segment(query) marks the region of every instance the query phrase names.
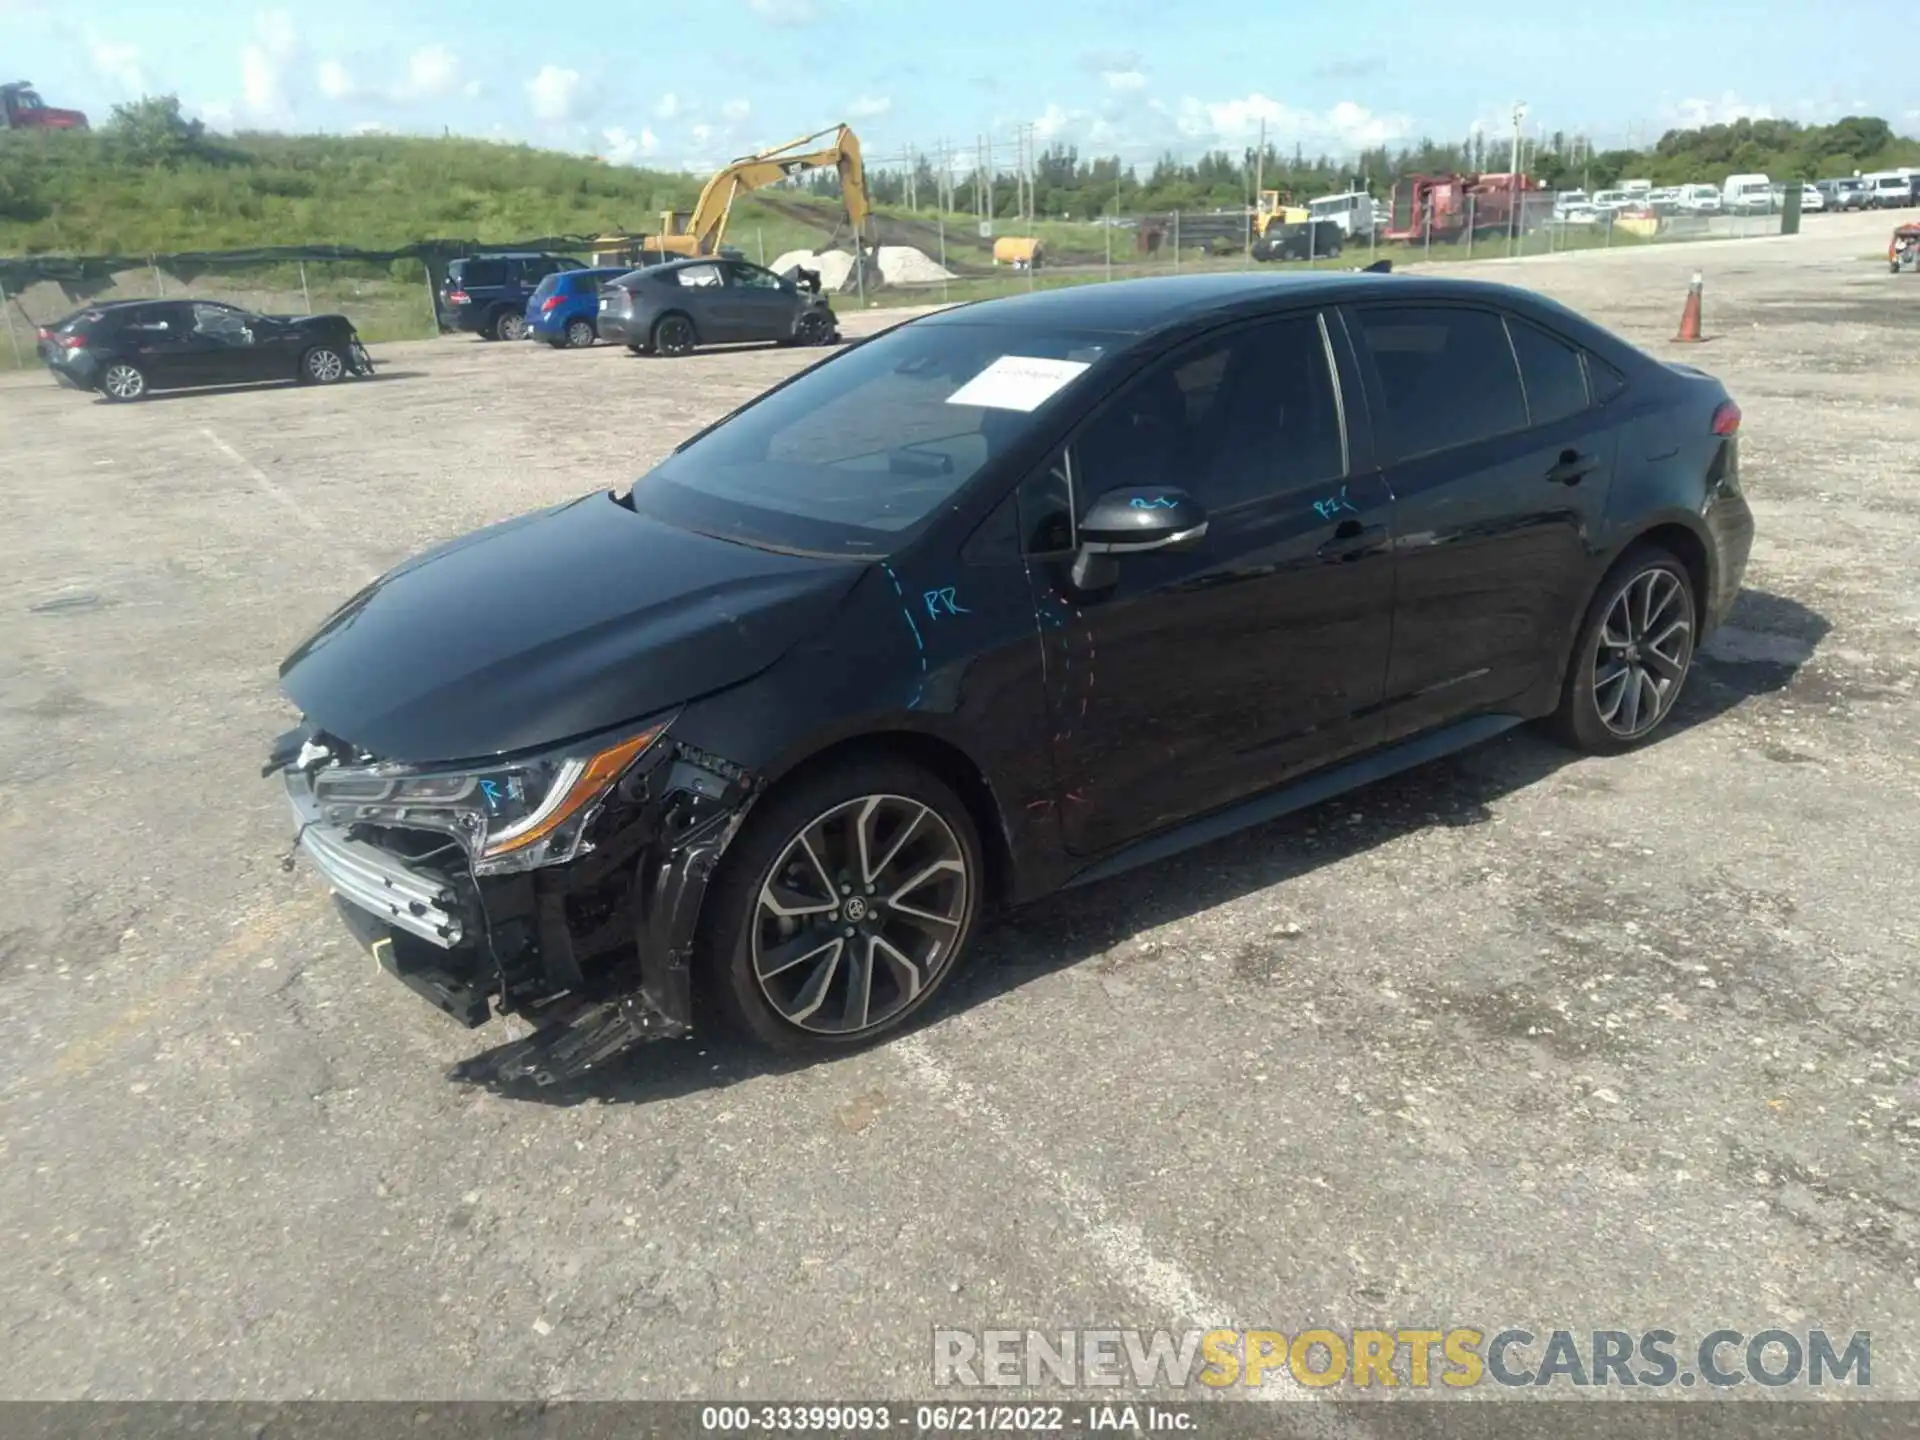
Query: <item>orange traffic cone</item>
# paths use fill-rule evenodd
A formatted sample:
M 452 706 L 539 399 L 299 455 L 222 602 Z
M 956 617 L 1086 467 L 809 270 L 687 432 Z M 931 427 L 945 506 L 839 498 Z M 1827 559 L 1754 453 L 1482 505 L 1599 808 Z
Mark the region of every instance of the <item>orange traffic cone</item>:
M 1703 278 L 1701 272 L 1695 272 L 1690 283 L 1681 318 L 1678 332 L 1674 338 L 1676 343 L 1694 343 L 1702 341 L 1702 300 Z

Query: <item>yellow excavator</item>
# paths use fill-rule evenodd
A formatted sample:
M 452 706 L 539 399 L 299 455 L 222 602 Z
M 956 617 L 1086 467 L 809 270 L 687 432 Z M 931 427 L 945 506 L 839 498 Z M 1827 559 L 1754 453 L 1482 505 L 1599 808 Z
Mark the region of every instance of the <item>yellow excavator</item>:
M 839 171 L 842 195 L 858 251 L 867 248 L 867 224 L 871 213 L 859 141 L 850 127 L 841 124 L 774 148 L 734 160 L 706 182 L 690 215 L 663 211 L 660 231 L 631 242 L 627 248 L 633 259 L 712 255 L 721 248 L 733 205 L 737 197 L 802 172 L 832 166 Z M 609 243 L 611 236 L 595 244 Z

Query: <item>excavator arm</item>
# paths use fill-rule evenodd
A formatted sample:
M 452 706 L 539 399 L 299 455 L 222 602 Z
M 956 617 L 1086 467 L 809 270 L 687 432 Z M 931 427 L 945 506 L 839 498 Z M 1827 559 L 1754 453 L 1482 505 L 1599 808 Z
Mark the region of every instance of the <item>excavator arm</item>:
M 722 243 L 733 204 L 739 196 L 802 172 L 832 166 L 839 171 L 843 201 L 856 238 L 864 237 L 870 209 L 859 142 L 852 130 L 843 124 L 737 160 L 717 172 L 703 187 L 685 232 L 692 253 L 713 254 Z

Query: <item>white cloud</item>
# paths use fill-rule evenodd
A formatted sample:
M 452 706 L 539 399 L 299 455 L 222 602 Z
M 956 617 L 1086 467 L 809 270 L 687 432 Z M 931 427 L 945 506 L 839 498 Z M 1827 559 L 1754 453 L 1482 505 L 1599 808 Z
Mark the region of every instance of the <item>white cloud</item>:
M 1680 128 L 1697 128 L 1710 125 L 1731 123 L 1740 119 L 1773 119 L 1773 112 L 1769 106 L 1748 103 L 1730 89 L 1716 99 L 1690 98 L 1681 101 L 1672 111 L 1673 122 Z
M 748 8 L 758 17 L 769 24 L 781 26 L 799 26 L 811 24 L 819 18 L 819 10 L 813 0 L 748 0 Z
M 888 113 L 892 107 L 891 97 L 862 95 L 847 106 L 845 112 L 849 118 L 857 120 L 878 118 Z
M 356 136 L 368 136 L 383 135 L 391 133 L 385 125 L 377 121 L 361 121 L 350 127 L 349 134 Z
M 604 148 L 602 152 L 611 163 L 631 165 L 638 159 L 654 155 L 658 148 L 658 138 L 651 129 L 643 126 L 636 136 L 621 127 L 610 127 L 603 131 Z
M 728 100 L 722 104 L 720 111 L 722 120 L 730 126 L 744 122 L 751 114 L 751 103 L 745 99 L 737 98 Z
M 282 9 L 258 13 L 255 22 L 255 38 L 240 48 L 241 109 L 253 119 L 283 123 L 292 118 L 293 98 L 287 81 L 291 65 L 301 46 L 292 16 Z
M 144 96 L 148 90 L 148 79 L 139 61 L 137 48 L 131 44 L 101 39 L 96 36 L 89 39 L 89 58 L 95 72 L 129 97 Z
M 316 81 L 321 94 L 329 100 L 339 101 L 349 99 L 356 93 L 357 87 L 353 78 L 340 61 L 330 59 L 322 62 L 317 69 Z
M 298 32 L 291 12 L 284 10 L 262 11 L 256 18 L 256 33 L 263 48 L 271 58 L 283 62 L 293 57 L 299 46 Z
M 536 118 L 551 123 L 564 122 L 574 118 L 584 99 L 582 78 L 578 71 L 546 63 L 526 86 L 530 105 Z
M 1129 69 L 1102 72 L 1102 79 L 1109 90 L 1121 93 L 1137 93 L 1145 90 L 1147 86 L 1147 77 L 1138 70 Z
M 679 114 L 681 109 L 681 102 L 676 93 L 668 92 L 657 102 L 654 108 L 655 117 L 664 120 L 671 120 Z
M 415 51 L 409 59 L 406 78 L 401 91 L 403 98 L 427 100 L 446 98 L 462 86 L 461 63 L 456 53 L 443 44 L 434 43 Z
M 1403 115 L 1377 113 L 1350 101 L 1341 101 L 1323 113 L 1289 106 L 1256 92 L 1246 97 L 1210 102 L 1188 97 L 1181 101 L 1174 117 L 1177 128 L 1187 140 L 1210 144 L 1243 144 L 1255 141 L 1263 121 L 1268 141 L 1277 146 L 1325 147 L 1344 154 L 1405 139 L 1413 128 Z
M 695 123 L 690 127 L 689 134 L 695 144 L 704 147 L 714 138 L 714 127 L 705 123 Z
M 1050 102 L 1043 113 L 1031 121 L 1035 138 L 1044 143 L 1061 137 L 1087 120 L 1088 116 L 1086 111 L 1064 109 L 1056 103 Z

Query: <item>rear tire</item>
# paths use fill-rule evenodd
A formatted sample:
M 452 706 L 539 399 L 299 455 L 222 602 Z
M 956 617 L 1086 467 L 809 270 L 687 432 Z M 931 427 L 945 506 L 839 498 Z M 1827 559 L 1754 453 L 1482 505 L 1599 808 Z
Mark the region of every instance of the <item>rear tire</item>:
M 575 319 L 567 325 L 563 344 L 568 348 L 589 348 L 595 343 L 597 332 L 592 322 L 584 319 Z
M 1661 730 L 1677 701 L 1692 664 L 1698 627 L 1698 602 L 1688 570 L 1671 552 L 1650 543 L 1632 546 L 1609 571 L 1595 593 L 1574 644 L 1559 705 L 1546 726 L 1564 745 L 1591 754 L 1618 754 L 1641 746 Z
M 978 836 L 969 810 L 948 785 L 915 764 L 882 753 L 837 762 L 772 793 L 754 812 L 725 858 L 703 905 L 697 954 L 698 978 L 733 1029 L 771 1049 L 828 1053 L 855 1048 L 897 1031 L 941 989 L 963 955 L 979 910 L 984 875 Z
M 656 321 L 651 334 L 651 350 L 656 354 L 669 357 L 681 357 L 692 353 L 698 341 L 692 321 L 685 315 L 669 314 Z
M 503 310 L 496 316 L 491 328 L 494 338 L 503 341 L 518 341 L 525 338 L 529 329 L 526 319 L 522 313 L 512 310 Z

